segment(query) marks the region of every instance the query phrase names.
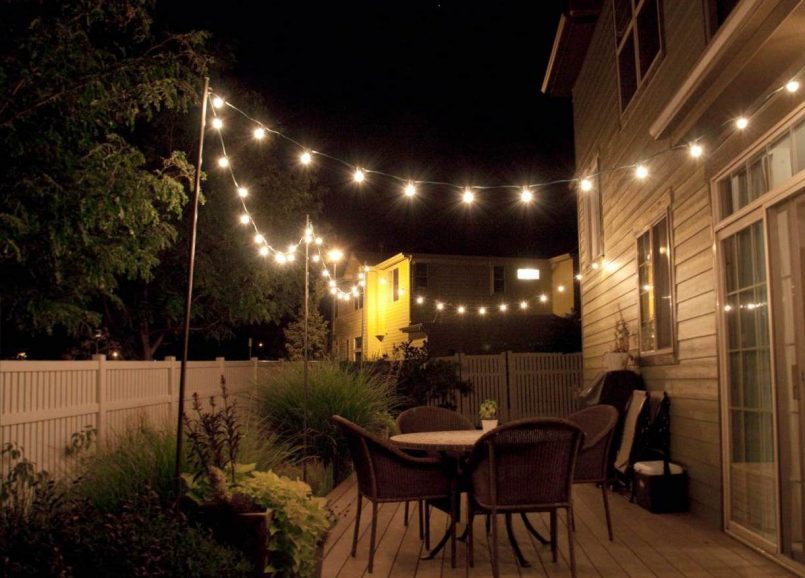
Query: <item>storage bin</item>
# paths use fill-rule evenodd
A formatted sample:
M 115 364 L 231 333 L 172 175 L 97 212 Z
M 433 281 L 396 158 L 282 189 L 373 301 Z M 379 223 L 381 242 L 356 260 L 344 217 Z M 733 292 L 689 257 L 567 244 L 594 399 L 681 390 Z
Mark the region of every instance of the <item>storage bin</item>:
M 662 461 L 637 462 L 634 467 L 634 496 L 637 503 L 642 507 L 654 513 L 664 513 L 681 512 L 687 510 L 687 474 L 683 467 L 673 463 L 669 463 L 670 475 L 665 475 Z

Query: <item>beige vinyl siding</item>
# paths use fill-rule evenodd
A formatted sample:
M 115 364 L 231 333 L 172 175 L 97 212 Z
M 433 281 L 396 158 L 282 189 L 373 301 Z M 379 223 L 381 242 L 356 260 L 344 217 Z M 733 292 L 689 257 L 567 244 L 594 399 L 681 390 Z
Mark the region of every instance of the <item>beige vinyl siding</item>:
M 602 170 L 605 261 L 613 263 L 612 270 L 591 271 L 589 262 L 582 260 L 583 279 L 581 293 L 585 382 L 589 382 L 604 369 L 603 354 L 612 349 L 614 324 L 620 312 L 636 334 L 638 326 L 638 298 L 636 252 L 636 237 L 668 208 L 671 216 L 675 301 L 675 354 L 643 358 L 641 372 L 649 390 L 668 392 L 672 403 L 672 458 L 689 468 L 691 511 L 716 524 L 721 520 L 721 485 L 713 231 L 709 189 L 703 166 L 688 158 L 685 151 L 660 156 L 648 162 L 650 177 L 642 183 L 634 179 L 632 170 L 607 171 L 613 167 L 635 163 L 669 147 L 669 141 L 654 141 L 647 130 L 694 64 L 705 47 L 703 12 L 700 2 L 663 1 L 664 53 L 655 71 L 637 93 L 624 117 L 619 114 L 617 80 L 611 2 L 604 2 L 593 38 L 573 93 L 578 167 L 590 166 L 598 154 Z M 583 208 L 579 202 L 580 247 L 586 246 Z M 633 354 L 638 344 L 633 337 Z

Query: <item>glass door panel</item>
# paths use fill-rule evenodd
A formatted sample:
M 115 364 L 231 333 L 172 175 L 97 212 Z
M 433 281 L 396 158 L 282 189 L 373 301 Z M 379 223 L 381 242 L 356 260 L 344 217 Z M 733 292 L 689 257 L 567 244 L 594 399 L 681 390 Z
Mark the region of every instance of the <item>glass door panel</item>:
M 772 543 L 777 543 L 776 473 L 770 356 L 769 323 L 766 272 L 765 241 L 762 221 L 757 221 L 721 241 L 725 295 L 724 315 L 727 382 L 730 456 L 729 471 L 730 493 L 729 520 Z

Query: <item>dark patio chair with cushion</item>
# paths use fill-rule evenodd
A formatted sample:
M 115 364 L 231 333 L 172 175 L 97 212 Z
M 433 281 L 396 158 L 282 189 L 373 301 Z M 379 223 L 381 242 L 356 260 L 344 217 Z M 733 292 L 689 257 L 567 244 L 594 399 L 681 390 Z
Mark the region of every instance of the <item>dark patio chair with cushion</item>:
M 451 530 L 452 562 L 455 567 L 455 470 L 438 458 L 412 456 L 403 452 L 388 442 L 375 436 L 356 424 L 339 416 L 332 416 L 333 420 L 347 438 L 358 482 L 358 498 L 351 554 L 354 558 L 356 553 L 363 496 L 372 503 L 372 515 L 368 571 L 372 573 L 376 536 L 378 503 L 401 502 L 412 500 L 443 499 L 454 506 L 451 515 Z
M 610 511 L 608 501 L 608 483 L 610 447 L 618 419 L 618 410 L 611 405 L 595 405 L 571 414 L 567 419 L 577 425 L 585 434 L 584 442 L 577 459 L 574 476 L 574 483 L 600 483 L 601 485 L 609 540 L 613 541 L 613 532 Z
M 554 563 L 557 559 L 557 511 L 562 508 L 567 511 L 569 551 L 571 574 L 575 576 L 574 544 L 571 523 L 573 514 L 571 496 L 574 466 L 584 433 L 574 424 L 564 419 L 539 418 L 519 420 L 503 425 L 483 435 L 475 445 L 467 465 L 471 486 L 468 516 L 469 529 L 467 554 L 469 566 L 473 566 L 473 541 L 472 522 L 476 513 L 490 513 L 492 522 L 492 559 L 493 577 L 498 578 L 498 533 L 497 514 L 540 512 L 550 512 L 551 547 Z
M 468 419 L 457 412 L 443 408 L 427 406 L 419 406 L 404 411 L 397 417 L 396 424 L 398 430 L 401 434 L 437 431 L 448 431 L 475 430 L 474 424 Z M 419 522 L 419 537 L 425 540 L 426 548 L 430 549 L 429 526 L 425 521 L 430 518 L 422 511 L 426 508 L 421 500 L 418 504 Z M 404 524 L 408 526 L 409 512 L 409 503 L 406 501 L 404 511 Z M 416 452 L 409 452 L 416 456 Z

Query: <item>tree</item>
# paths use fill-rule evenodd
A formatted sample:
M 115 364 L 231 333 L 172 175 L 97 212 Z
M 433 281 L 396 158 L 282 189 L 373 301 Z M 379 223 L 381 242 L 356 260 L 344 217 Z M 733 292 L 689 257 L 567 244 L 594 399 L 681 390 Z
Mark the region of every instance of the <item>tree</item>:
M 327 351 L 328 331 L 328 324 L 316 307 L 311 307 L 309 311 L 308 326 L 308 343 L 309 359 L 314 360 L 324 359 Z M 288 352 L 288 358 L 292 361 L 299 361 L 304 359 L 304 312 L 301 308 L 297 313 L 297 318 L 288 325 L 284 330 L 286 342 L 285 346 Z
M 199 78 L 207 70 L 206 34 L 198 32 L 178 35 L 155 29 L 149 13 L 153 3 L 144 0 L 75 0 L 4 3 L 0 11 L 2 56 L 0 60 L 0 153 L 4 160 L 0 169 L 0 290 L 4 313 L 24 329 L 47 332 L 60 325 L 76 335 L 100 324 L 102 313 L 97 307 L 100 300 L 119 305 L 119 283 L 151 281 L 160 253 L 174 244 L 193 169 L 182 151 L 172 150 L 160 155 L 148 154 L 137 145 L 137 134 L 164 111 L 184 112 L 199 99 Z

